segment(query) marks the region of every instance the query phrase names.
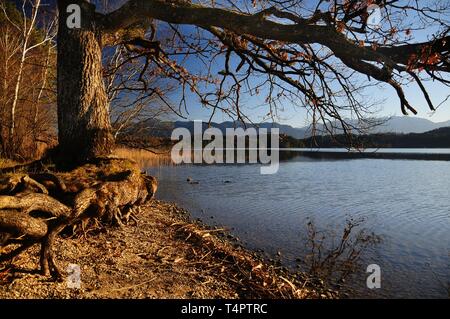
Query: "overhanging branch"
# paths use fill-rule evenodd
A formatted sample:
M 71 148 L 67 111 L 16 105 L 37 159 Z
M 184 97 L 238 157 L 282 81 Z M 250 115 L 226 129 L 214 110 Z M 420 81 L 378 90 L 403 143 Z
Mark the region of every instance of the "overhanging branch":
M 175 24 L 186 24 L 198 26 L 207 29 L 215 27 L 240 36 L 246 35 L 265 40 L 271 40 L 300 45 L 311 44 L 320 44 L 330 49 L 345 65 L 354 70 L 380 81 L 390 84 L 396 91 L 400 99 L 403 113 L 407 113 L 407 109 L 416 113 L 407 101 L 400 84 L 393 80 L 393 71 L 410 73 L 413 69 L 424 69 L 428 71 L 450 72 L 449 57 L 450 37 L 446 36 L 432 41 L 398 46 L 385 46 L 373 47 L 369 45 L 365 45 L 349 39 L 336 25 L 345 22 L 333 20 L 333 16 L 326 12 L 317 11 L 308 19 L 272 7 L 253 14 L 247 14 L 227 9 L 209 7 L 180 0 L 130 0 L 120 8 L 108 14 L 98 16 L 97 25 L 107 34 L 117 34 L 133 25 L 141 23 L 151 18 Z M 287 24 L 269 19 L 270 16 L 287 19 L 293 23 Z M 424 94 L 429 107 L 433 109 L 429 96 Z M 424 87 L 419 82 L 422 92 Z M 431 63 L 429 57 L 434 58 Z M 412 78 L 417 81 L 417 76 Z

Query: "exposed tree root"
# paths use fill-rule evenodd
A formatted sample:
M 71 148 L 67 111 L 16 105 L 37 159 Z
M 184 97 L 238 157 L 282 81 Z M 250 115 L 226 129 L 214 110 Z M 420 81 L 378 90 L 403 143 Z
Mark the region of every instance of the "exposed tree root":
M 64 216 L 68 217 L 71 213 L 71 209 L 67 206 L 63 204 L 56 199 L 46 194 L 32 193 L 26 194 L 20 193 L 14 196 L 0 196 L 0 210 L 5 209 L 14 209 L 19 210 L 28 214 L 34 211 L 38 211 L 48 213 L 52 215 L 50 216 L 57 217 Z
M 92 220 L 114 224 L 120 226 L 132 219 L 137 221 L 135 206 L 140 205 L 152 198 L 157 188 L 157 182 L 155 178 L 141 173 L 138 166 L 133 162 L 126 160 L 107 158 L 97 159 L 95 163 L 87 164 L 68 172 L 52 172 L 42 166 L 42 171 L 36 171 L 36 163 L 31 163 L 32 172 L 27 173 L 24 164 L 20 168 L 20 173 L 15 173 L 13 168 L 0 177 L 0 247 L 8 248 L 19 243 L 19 247 L 4 253 L 0 254 L 0 261 L 11 259 L 35 244 L 41 244 L 40 269 L 45 276 L 51 274 L 54 278 L 62 278 L 62 274 L 56 263 L 53 248 L 55 237 L 65 229 L 70 226 L 78 230 L 86 231 L 86 225 Z

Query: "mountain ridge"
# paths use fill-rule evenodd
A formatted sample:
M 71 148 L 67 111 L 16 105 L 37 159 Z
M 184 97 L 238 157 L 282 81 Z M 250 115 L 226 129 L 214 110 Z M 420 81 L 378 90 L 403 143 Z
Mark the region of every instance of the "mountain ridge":
M 450 121 L 438 122 L 433 122 L 427 119 L 414 117 L 400 116 L 395 116 L 388 119 L 383 118 L 375 119 L 382 121 L 386 120 L 386 122 L 367 131 L 367 134 L 391 133 L 396 134 L 423 133 L 444 127 L 450 127 Z M 136 123 L 129 130 L 132 132 L 141 132 L 141 134 L 163 137 L 170 137 L 174 128 L 187 128 L 192 134 L 194 131 L 194 121 L 163 121 L 151 119 Z M 246 124 L 246 127 L 273 128 L 278 128 L 281 134 L 285 134 L 297 139 L 304 139 L 312 136 L 310 126 L 300 127 L 296 127 L 286 124 L 282 124 L 275 122 L 263 122 L 256 125 Z M 225 134 L 226 128 L 235 128 L 240 127 L 245 128 L 241 122 L 225 121 L 220 123 L 211 121 L 210 126 L 220 129 Z M 324 131 L 322 125 L 317 125 L 316 130 L 316 135 L 328 135 L 319 133 Z M 208 123 L 202 121 L 202 130 L 209 128 Z M 335 133 L 338 134 L 342 133 L 342 130 L 337 129 Z M 356 125 L 356 121 L 350 121 L 351 124 Z

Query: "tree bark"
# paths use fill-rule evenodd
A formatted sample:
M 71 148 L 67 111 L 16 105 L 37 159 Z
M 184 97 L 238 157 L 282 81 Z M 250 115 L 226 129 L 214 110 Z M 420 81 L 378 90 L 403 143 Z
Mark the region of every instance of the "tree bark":
M 44 274 L 52 273 L 57 277 L 61 277 L 61 272 L 55 263 L 54 246 L 55 237 L 66 227 L 73 226 L 73 231 L 84 232 L 87 227 L 91 227 L 90 223 L 97 225 L 101 222 L 120 226 L 132 220 L 137 221 L 135 214 L 139 212 L 139 206 L 152 198 L 157 190 L 157 180 L 140 172 L 139 166 L 135 162 L 121 159 L 97 159 L 91 164 L 84 165 L 68 172 L 48 173 L 13 174 L 0 180 L 0 247 L 18 244 L 22 246 L 5 254 L 0 251 L 0 262 L 8 260 L 37 243 L 41 243 L 41 269 Z M 27 165 L 30 171 L 37 171 L 33 165 Z
M 93 158 L 110 154 L 114 143 L 109 116 L 109 106 L 102 76 L 102 68 L 101 35 L 95 24 L 95 6 L 80 0 L 58 0 L 59 13 L 58 46 L 57 80 L 58 92 L 58 117 L 59 157 L 64 159 L 66 164 L 78 164 L 86 162 Z M 78 4 L 81 8 L 81 29 L 68 29 L 66 22 L 68 17 L 67 8 L 68 4 Z

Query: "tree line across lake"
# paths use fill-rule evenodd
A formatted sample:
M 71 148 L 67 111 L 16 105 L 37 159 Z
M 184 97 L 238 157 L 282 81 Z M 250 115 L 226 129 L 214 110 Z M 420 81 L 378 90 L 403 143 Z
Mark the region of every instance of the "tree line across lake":
M 339 135 L 332 136 L 328 135 L 312 137 L 300 140 L 296 140 L 291 144 L 288 142 L 284 147 L 314 147 L 329 148 L 340 147 L 361 146 L 367 148 L 450 148 L 450 127 L 445 127 L 423 133 L 410 133 L 406 134 L 392 133 L 384 133 L 353 136 Z M 353 140 L 353 144 L 349 143 Z

